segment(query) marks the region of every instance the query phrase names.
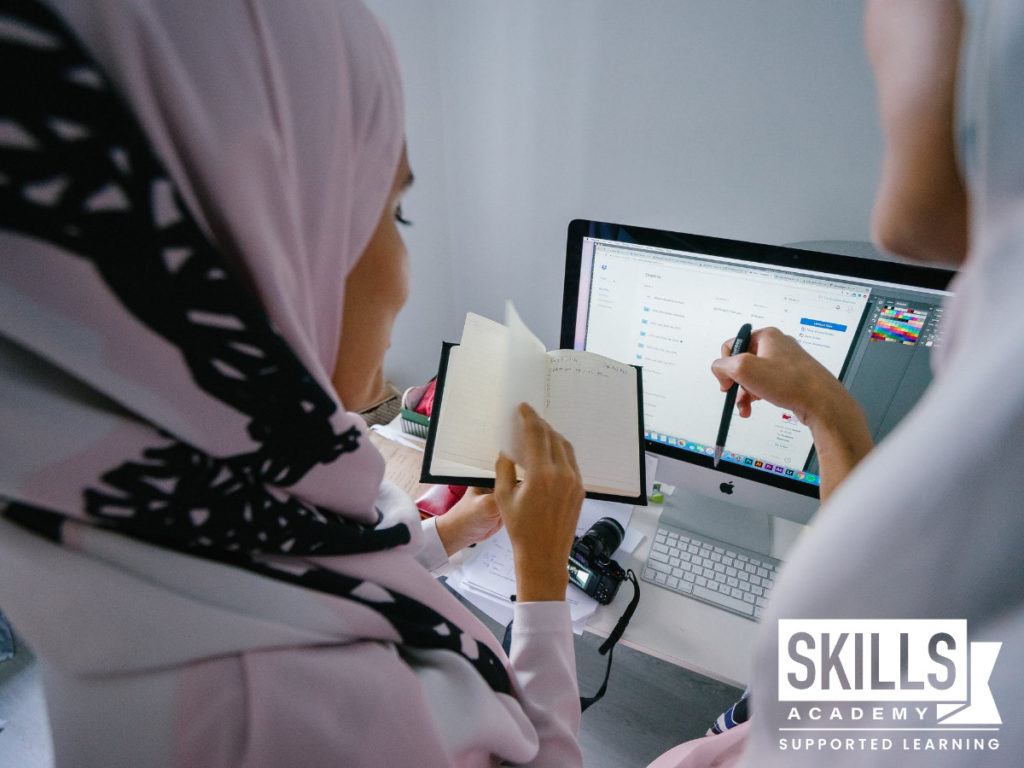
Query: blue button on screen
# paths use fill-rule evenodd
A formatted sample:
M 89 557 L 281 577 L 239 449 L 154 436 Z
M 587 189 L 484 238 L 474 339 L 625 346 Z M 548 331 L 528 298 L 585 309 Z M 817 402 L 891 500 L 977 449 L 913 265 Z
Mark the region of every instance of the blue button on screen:
M 801 324 L 809 326 L 842 332 L 847 331 L 847 325 L 809 318 L 805 318 L 801 318 Z

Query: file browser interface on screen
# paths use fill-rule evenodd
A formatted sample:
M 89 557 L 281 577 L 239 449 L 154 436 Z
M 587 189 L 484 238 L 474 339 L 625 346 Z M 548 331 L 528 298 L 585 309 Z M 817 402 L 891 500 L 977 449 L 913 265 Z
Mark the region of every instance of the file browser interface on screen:
M 647 442 L 710 458 L 725 399 L 709 369 L 712 361 L 721 355 L 721 345 L 748 321 L 756 329 L 772 325 L 792 336 L 846 386 L 865 409 L 875 441 L 881 439 L 908 412 L 930 382 L 930 355 L 942 342 L 940 329 L 942 290 L 804 268 L 791 267 L 693 251 L 671 249 L 596 237 L 582 237 L 573 346 L 643 367 L 645 427 Z M 733 417 L 723 461 L 753 473 L 752 479 L 776 478 L 801 484 L 807 490 L 820 484 L 810 433 L 789 411 L 758 401 L 749 419 Z

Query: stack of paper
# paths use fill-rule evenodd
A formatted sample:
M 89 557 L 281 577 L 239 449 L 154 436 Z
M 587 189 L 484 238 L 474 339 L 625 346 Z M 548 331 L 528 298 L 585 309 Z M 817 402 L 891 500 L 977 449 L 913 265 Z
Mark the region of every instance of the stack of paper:
M 474 605 L 499 623 L 506 625 L 513 619 L 513 604 L 511 597 L 516 593 L 516 586 L 511 543 L 506 531 L 502 529 L 491 538 L 477 545 L 461 567 L 447 576 L 448 584 Z M 628 525 L 632 512 L 632 506 L 588 499 L 583 503 L 575 535 L 581 536 L 601 517 L 610 517 L 620 522 L 626 532 L 622 544 L 612 559 L 616 559 L 633 551 L 643 537 L 629 529 Z M 565 597 L 570 606 L 574 631 L 581 635 L 585 625 L 600 604 L 570 583 Z
M 401 427 L 401 413 L 390 422 L 386 424 L 371 425 L 370 430 L 377 432 L 388 439 L 415 449 L 422 452 L 424 450 L 425 440 L 409 434 L 403 431 Z

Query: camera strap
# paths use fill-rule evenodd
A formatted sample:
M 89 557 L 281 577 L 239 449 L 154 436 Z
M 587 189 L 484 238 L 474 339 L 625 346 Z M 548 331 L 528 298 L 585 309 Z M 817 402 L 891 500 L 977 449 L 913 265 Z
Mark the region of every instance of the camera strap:
M 594 696 L 588 697 L 580 697 L 581 712 L 585 710 L 603 697 L 606 693 L 612 662 L 614 647 L 625 631 L 639 602 L 640 593 L 637 579 L 632 569 L 627 569 L 626 574 L 633 587 L 633 597 L 612 631 L 598 650 L 600 654 L 608 656 L 608 661 L 603 682 Z M 502 642 L 502 646 L 507 655 L 510 651 L 512 628 L 512 621 L 506 627 Z
M 588 697 L 580 696 L 581 713 L 602 698 L 606 693 L 612 662 L 614 647 L 621 637 L 627 627 L 638 604 L 640 595 L 638 582 L 633 571 L 629 568 L 626 572 L 628 580 L 633 584 L 633 597 L 614 628 L 605 641 L 597 650 L 602 655 L 607 654 L 608 658 L 604 679 L 600 687 L 594 696 Z

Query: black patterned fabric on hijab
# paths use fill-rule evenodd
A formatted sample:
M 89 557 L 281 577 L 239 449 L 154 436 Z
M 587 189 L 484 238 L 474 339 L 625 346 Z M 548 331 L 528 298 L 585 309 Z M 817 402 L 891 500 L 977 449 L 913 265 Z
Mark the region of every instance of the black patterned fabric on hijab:
M 43 493 L 19 492 L 13 480 L 0 489 L 9 499 L 5 517 L 59 542 L 66 520 L 82 521 L 166 548 L 225 563 L 359 603 L 382 614 L 409 647 L 446 648 L 466 655 L 495 691 L 510 692 L 509 674 L 489 645 L 472 639 L 437 609 L 384 584 L 389 600 L 363 598 L 363 580 L 300 558 L 388 551 L 410 541 L 408 524 L 383 525 L 338 512 L 310 499 L 323 497 L 313 482 L 336 466 L 373 450 L 360 427 L 302 362 L 269 319 L 246 276 L 215 247 L 194 216 L 132 114 L 101 69 L 53 12 L 35 1 L 0 1 L 0 67 L 4 73 L 0 95 L 0 230 L 47 246 L 49 255 L 90 266 L 99 280 L 81 290 L 119 307 L 96 306 L 96 312 L 126 313 L 140 328 L 126 328 L 125 344 L 147 335 L 177 353 L 207 410 L 230 409 L 224 424 L 244 428 L 241 451 L 214 451 L 190 441 L 145 413 L 113 383 L 101 381 L 86 363 L 53 352 L 55 341 L 32 333 L 16 318 L 0 326 L 14 353 L 55 368 L 101 403 L 100 410 L 142 436 L 135 453 L 113 463 L 80 490 L 80 509 L 54 505 Z M 16 261 L 5 240 L 0 286 L 28 296 L 38 281 L 24 253 Z M 51 286 L 40 290 L 75 295 L 75 284 Z M 285 569 L 275 564 L 281 556 L 295 557 Z M 366 466 L 379 474 L 379 460 Z

